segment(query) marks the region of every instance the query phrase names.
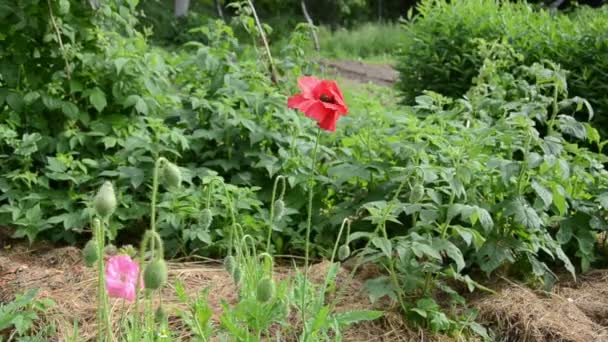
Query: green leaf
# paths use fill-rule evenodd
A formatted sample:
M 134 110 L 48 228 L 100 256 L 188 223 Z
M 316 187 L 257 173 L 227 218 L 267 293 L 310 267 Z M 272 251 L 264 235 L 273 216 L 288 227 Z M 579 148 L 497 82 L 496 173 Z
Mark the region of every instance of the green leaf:
M 541 228 L 542 222 L 540 218 L 534 209 L 530 207 L 526 200 L 521 197 L 517 197 L 507 202 L 505 209 L 505 215 L 513 217 L 514 221 L 522 225 L 527 228 L 537 230 Z
M 106 97 L 104 92 L 100 89 L 96 87 L 91 90 L 91 91 L 89 95 L 89 99 L 94 108 L 99 112 L 102 112 L 105 107 L 106 107 L 107 103 Z
M 482 208 L 476 207 L 476 212 L 479 217 L 479 221 L 482 226 L 484 230 L 488 231 L 492 229 L 494 225 L 494 223 L 490 214 L 486 209 Z
M 137 112 L 141 114 L 146 115 L 148 114 L 148 106 L 144 99 L 140 97 L 139 97 L 135 105 L 135 108 Z
M 417 257 L 421 258 L 425 256 L 427 256 L 433 258 L 437 260 L 442 260 L 442 258 L 440 254 L 436 249 L 426 243 L 414 242 L 412 244 L 412 250 Z
M 70 119 L 75 120 L 79 118 L 79 111 L 78 107 L 74 104 L 70 102 L 63 102 L 61 106 L 62 108 L 62 112 Z
M 391 241 L 383 237 L 374 237 L 371 241 L 373 245 L 380 249 L 385 255 L 386 256 L 390 258 L 392 255 L 392 246 Z
M 566 215 L 568 207 L 568 205 L 564 196 L 562 193 L 563 188 L 560 186 L 554 184 L 552 187 L 553 195 L 553 202 L 555 206 L 558 210 L 561 216 L 562 216 Z
M 608 192 L 605 192 L 598 196 L 598 200 L 600 204 L 604 209 L 608 209 Z
M 330 311 L 330 307 L 328 306 L 323 306 L 317 313 L 313 321 L 312 326 L 312 330 L 315 331 L 319 330 L 322 328 L 326 327 L 329 323 L 328 318 Z
M 353 311 L 349 311 L 335 314 L 335 318 L 340 326 L 346 326 L 364 321 L 368 321 L 375 320 L 382 317 L 385 313 L 383 311 L 361 310 L 355 310 Z
M 545 205 L 545 207 L 549 207 L 553 201 L 553 195 L 551 191 L 550 191 L 545 187 L 539 183 L 535 181 L 532 182 L 532 187 L 535 191 L 536 193 L 542 200 Z
M 365 283 L 365 288 L 366 288 L 371 302 L 375 303 L 377 300 L 386 296 L 393 300 L 397 300 L 397 296 L 395 290 L 392 285 L 390 279 L 386 276 L 382 276 L 380 277 L 368 280 Z

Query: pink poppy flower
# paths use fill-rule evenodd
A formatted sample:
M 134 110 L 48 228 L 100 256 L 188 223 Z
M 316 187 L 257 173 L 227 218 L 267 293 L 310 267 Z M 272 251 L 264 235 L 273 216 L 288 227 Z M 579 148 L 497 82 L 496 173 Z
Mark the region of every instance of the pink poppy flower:
M 348 114 L 348 109 L 345 103 L 343 95 L 337 85 L 335 81 L 324 80 L 306 76 L 298 79 L 298 85 L 302 92 L 288 98 L 288 108 L 297 108 L 307 116 L 317 121 L 320 128 L 334 132 L 336 128 L 336 124 L 340 116 Z
M 136 293 L 137 280 L 139 273 L 139 266 L 137 262 L 132 260 L 130 256 L 122 254 L 110 257 L 106 264 L 105 278 L 106 286 L 109 296 L 115 298 L 122 298 L 132 302 L 135 299 Z M 140 282 L 140 287 L 143 287 L 143 282 Z

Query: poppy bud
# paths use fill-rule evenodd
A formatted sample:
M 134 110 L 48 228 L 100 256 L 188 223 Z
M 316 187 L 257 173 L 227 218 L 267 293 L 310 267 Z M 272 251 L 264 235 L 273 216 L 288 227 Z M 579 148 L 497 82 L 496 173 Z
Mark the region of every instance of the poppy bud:
M 165 312 L 162 307 L 163 306 L 159 306 L 155 312 L 155 320 L 157 323 L 161 323 L 165 321 L 167 317 Z
M 93 239 L 92 239 L 88 241 L 83 249 L 83 255 L 86 267 L 92 267 L 98 259 L 98 246 L 97 242 Z
M 416 184 L 412 189 L 410 193 L 410 203 L 414 203 L 418 202 L 423 199 L 425 189 L 423 185 L 421 184 Z
M 285 208 L 285 204 L 283 200 L 279 199 L 280 200 L 276 200 L 274 204 L 274 209 L 275 220 L 280 220 L 284 214 Z
M 112 244 L 109 244 L 104 247 L 104 254 L 107 255 L 112 256 L 118 254 L 118 248 Z
M 233 278 L 235 283 L 238 284 L 240 283 L 242 276 L 242 272 L 240 268 L 236 264 L 235 266 L 232 273 Z
M 350 249 L 348 245 L 346 244 L 342 245 L 341 245 L 338 250 L 338 254 L 339 260 L 343 261 L 344 260 L 350 256 Z
M 229 255 L 224 259 L 224 267 L 226 271 L 230 274 L 233 274 L 235 270 L 236 266 L 236 261 L 234 257 L 235 256 Z
M 98 215 L 105 218 L 111 216 L 116 208 L 117 202 L 113 187 L 110 182 L 106 181 L 101 187 L 94 199 L 94 207 Z
M 176 188 L 180 186 L 182 180 L 181 176 L 181 172 L 178 166 L 170 162 L 167 162 L 164 168 L 164 176 L 166 184 L 169 187 L 174 187 Z
M 144 285 L 146 289 L 154 290 L 158 289 L 166 283 L 168 275 L 168 272 L 166 262 L 162 259 L 158 259 L 156 260 L 152 260 L 146 267 L 144 273 Z
M 213 216 L 211 210 L 207 208 L 205 208 L 201 213 L 201 226 L 202 230 L 206 230 L 210 227 L 213 220 Z
M 275 291 L 275 284 L 274 282 L 271 278 L 265 277 L 259 281 L 257 288 L 257 300 L 264 303 L 269 301 L 274 295 Z

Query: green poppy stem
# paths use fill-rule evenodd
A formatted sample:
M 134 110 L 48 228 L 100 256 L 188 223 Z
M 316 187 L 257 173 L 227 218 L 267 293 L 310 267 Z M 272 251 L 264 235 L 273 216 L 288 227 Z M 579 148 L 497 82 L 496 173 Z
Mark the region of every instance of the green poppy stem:
M 311 171 L 308 184 L 309 190 L 307 220 L 305 244 L 305 252 L 304 279 L 302 293 L 302 320 L 304 332 L 304 337 L 306 330 L 306 289 L 308 280 L 309 264 L 310 235 L 312 222 L 312 209 L 314 189 L 314 179 L 317 161 L 317 154 L 321 132 L 321 128 L 318 128 L 315 144 L 313 151 L 312 160 Z

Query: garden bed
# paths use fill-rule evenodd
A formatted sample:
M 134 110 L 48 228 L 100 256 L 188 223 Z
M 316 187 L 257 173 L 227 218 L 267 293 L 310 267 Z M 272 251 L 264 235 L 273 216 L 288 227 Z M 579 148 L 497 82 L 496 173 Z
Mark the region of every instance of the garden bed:
M 482 322 L 499 334 L 498 341 L 563 341 L 580 342 L 608 340 L 608 270 L 597 270 L 580 277 L 577 282 L 564 280 L 551 294 L 541 293 L 504 279 L 492 286 L 497 294 L 477 294 L 470 304 L 480 310 Z M 40 297 L 53 299 L 57 304 L 43 315 L 39 325 L 53 323 L 57 329 L 57 341 L 65 340 L 74 331 L 74 321 L 78 321 L 79 333 L 83 340 L 93 340 L 96 335 L 96 275 L 93 269 L 84 266 L 79 248 L 70 247 L 56 248 L 43 243 L 30 248 L 23 244 L 7 245 L 0 249 L 0 302 L 8 302 L 26 289 L 38 288 Z M 218 261 L 208 260 L 193 262 L 170 262 L 170 285 L 179 280 L 186 286 L 189 295 L 194 295 L 208 288 L 208 300 L 214 311 L 214 320 L 220 317 L 222 300 L 232 304 L 237 301 L 237 290 L 230 276 Z M 381 320 L 355 325 L 345 332 L 345 341 L 457 341 L 407 326 L 398 313 L 389 309 Z M 344 300 L 338 304 L 337 312 L 354 309 L 387 309 L 387 302 L 371 305 L 363 291 L 363 281 L 377 271 L 363 268 L 349 288 Z M 173 312 L 176 307 L 184 308 L 177 298 L 173 286 L 167 286 L 163 293 L 163 302 L 168 312 Z M 311 273 L 315 282 L 322 281 L 328 262 L 321 262 L 314 265 Z M 112 303 L 113 316 L 118 318 L 123 303 L 115 299 Z M 350 270 L 346 264 L 341 270 L 338 282 L 341 288 Z M 277 267 L 276 274 L 280 278 L 288 275 L 293 271 L 286 267 Z M 179 319 L 170 316 L 170 322 L 179 330 Z M 133 308 L 125 304 L 127 312 Z M 185 328 L 183 338 L 188 339 Z
M 38 325 L 53 323 L 57 329 L 56 341 L 68 340 L 74 330 L 74 321 L 78 322 L 80 341 L 94 341 L 97 332 L 96 313 L 96 274 L 94 270 L 85 266 L 79 249 L 72 247 L 55 248 L 45 244 L 38 244 L 34 247 L 28 247 L 24 244 L 6 245 L 0 249 L 0 303 L 11 302 L 15 296 L 27 289 L 38 288 L 40 297 L 53 299 L 57 304 L 45 313 Z M 187 329 L 180 329 L 178 317 L 172 315 L 176 307 L 185 308 L 176 295 L 174 285 L 178 279 L 185 285 L 188 295 L 193 296 L 200 293 L 205 289 L 209 289 L 207 299 L 214 312 L 214 321 L 218 321 L 221 311 L 221 302 L 225 301 L 230 304 L 235 304 L 238 299 L 238 292 L 231 277 L 224 269 L 220 261 L 208 260 L 193 262 L 169 262 L 169 285 L 163 291 L 163 305 L 169 314 L 169 320 L 175 329 L 183 332 L 183 339 L 188 340 Z M 359 324 L 344 332 L 346 341 L 406 341 L 424 332 L 416 332 L 404 324 L 397 312 L 388 311 L 382 320 Z M 362 277 L 369 276 L 370 272 L 364 269 L 351 285 L 344 300 L 337 305 L 337 312 L 355 309 L 387 308 L 384 302 L 371 305 L 362 290 Z M 313 281 L 322 282 L 328 262 L 321 262 L 312 266 L 311 273 Z M 112 314 L 117 324 L 123 304 L 121 300 L 111 300 Z M 277 267 L 275 271 L 278 278 L 287 276 L 292 271 L 287 267 Z M 350 270 L 342 268 L 338 282 L 341 289 Z M 129 313 L 133 307 L 128 302 L 124 307 Z

